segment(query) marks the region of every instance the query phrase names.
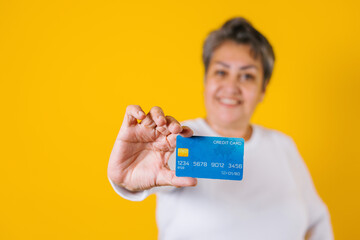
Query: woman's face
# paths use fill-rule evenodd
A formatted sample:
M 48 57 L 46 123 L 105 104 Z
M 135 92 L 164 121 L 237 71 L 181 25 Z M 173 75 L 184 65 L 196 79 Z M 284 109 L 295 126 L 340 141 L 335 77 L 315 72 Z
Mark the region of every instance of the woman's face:
M 258 103 L 261 102 L 264 96 L 264 91 L 262 91 L 263 69 L 260 57 L 255 60 L 251 54 L 251 49 L 249 45 L 239 44 L 230 40 L 222 43 L 213 53 L 205 78 L 205 105 L 207 112 L 207 119 L 214 123 L 225 126 L 248 124 L 253 113 Z

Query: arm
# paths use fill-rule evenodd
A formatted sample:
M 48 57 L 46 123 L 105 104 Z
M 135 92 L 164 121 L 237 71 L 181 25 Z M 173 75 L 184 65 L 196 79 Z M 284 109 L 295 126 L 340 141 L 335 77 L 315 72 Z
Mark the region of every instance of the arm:
M 330 218 L 329 212 L 327 207 L 318 194 L 314 185 L 310 174 L 308 169 L 299 152 L 294 142 L 291 138 L 287 137 L 286 145 L 287 152 L 289 156 L 291 169 L 295 178 L 295 180 L 302 193 L 303 198 L 307 206 L 308 211 L 309 221 L 308 229 L 306 235 L 306 239 L 311 240 L 330 240 L 334 239 Z

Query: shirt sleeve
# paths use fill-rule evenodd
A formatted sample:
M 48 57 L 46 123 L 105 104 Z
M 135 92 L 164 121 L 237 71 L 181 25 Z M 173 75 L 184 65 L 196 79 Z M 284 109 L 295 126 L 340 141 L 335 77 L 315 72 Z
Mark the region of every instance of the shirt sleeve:
M 309 219 L 309 223 L 306 235 L 306 239 L 311 240 L 332 240 L 334 239 L 330 216 L 328 209 L 326 205 L 322 200 L 318 194 L 315 187 L 313 182 L 309 171 L 296 146 L 295 142 L 288 136 L 287 143 L 287 150 L 290 157 L 290 162 L 291 168 L 295 178 L 295 180 L 302 194 L 304 200 L 307 206 L 308 213 Z
M 137 192 L 130 191 L 122 187 L 117 185 L 109 178 L 110 183 L 116 193 L 125 199 L 132 201 L 141 201 L 145 199 L 151 194 L 150 190 L 136 191 Z

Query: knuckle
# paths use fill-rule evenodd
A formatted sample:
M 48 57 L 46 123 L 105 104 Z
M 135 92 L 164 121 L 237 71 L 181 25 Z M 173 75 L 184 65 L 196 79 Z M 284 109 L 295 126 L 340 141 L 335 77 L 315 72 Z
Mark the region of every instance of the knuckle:
M 140 108 L 140 106 L 138 105 L 128 105 L 126 108 L 127 111 L 131 111 L 131 110 Z
M 169 115 L 168 115 L 165 117 L 169 120 L 174 120 L 174 117 L 173 117 Z
M 152 112 L 158 112 L 163 113 L 163 110 L 158 106 L 153 106 L 151 109 Z
M 131 110 L 131 108 L 132 110 L 134 105 L 128 105 L 126 108 L 126 112 L 130 112 Z
M 169 116 L 168 114 L 167 119 L 172 123 L 179 124 L 179 123 L 173 116 Z

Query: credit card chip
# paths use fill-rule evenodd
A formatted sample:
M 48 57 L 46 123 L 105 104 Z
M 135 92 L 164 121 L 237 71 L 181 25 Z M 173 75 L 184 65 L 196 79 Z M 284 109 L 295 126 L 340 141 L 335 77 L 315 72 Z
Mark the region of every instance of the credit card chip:
M 178 148 L 178 156 L 183 157 L 188 157 L 188 148 Z

